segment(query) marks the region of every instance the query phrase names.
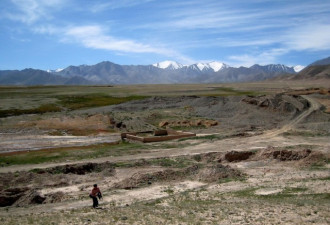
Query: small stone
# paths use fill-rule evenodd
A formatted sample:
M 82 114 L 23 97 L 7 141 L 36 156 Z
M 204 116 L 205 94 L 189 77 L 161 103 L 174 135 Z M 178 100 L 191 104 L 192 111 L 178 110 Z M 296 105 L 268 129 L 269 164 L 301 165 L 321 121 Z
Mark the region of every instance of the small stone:
M 125 216 L 124 216 L 120 218 L 123 220 L 127 220 L 129 218 Z

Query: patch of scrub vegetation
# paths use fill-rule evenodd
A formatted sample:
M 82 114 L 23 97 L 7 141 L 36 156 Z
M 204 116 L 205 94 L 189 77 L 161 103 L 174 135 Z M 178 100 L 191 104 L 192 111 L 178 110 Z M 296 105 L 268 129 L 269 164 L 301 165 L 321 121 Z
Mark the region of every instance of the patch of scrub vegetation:
M 262 195 L 258 195 L 257 196 L 256 191 L 263 187 L 252 187 L 254 188 L 249 188 L 233 192 L 232 193 L 233 196 L 241 198 L 252 198 L 264 200 L 281 201 L 285 200 L 288 201 L 295 203 L 300 204 L 300 202 L 311 200 L 313 199 L 326 200 L 330 198 L 330 194 L 328 193 L 310 193 L 308 192 L 308 188 L 304 187 L 287 187 L 282 190 L 282 191 L 272 194 Z
M 281 135 L 286 136 L 295 136 L 312 137 L 317 137 L 326 136 L 330 136 L 330 133 L 329 132 L 321 131 L 309 131 L 305 130 L 307 131 L 290 130 L 290 131 L 285 132 Z
M 43 104 L 38 107 L 30 109 L 17 109 L 13 108 L 13 109 L 0 110 L 0 118 L 11 116 L 17 116 L 25 114 L 41 114 L 49 112 L 59 112 L 63 110 L 64 109 L 55 104 Z
M 83 108 L 98 107 L 102 106 L 119 104 L 130 101 L 137 100 L 141 100 L 147 98 L 144 96 L 135 96 L 119 97 L 115 97 L 103 94 L 91 94 L 87 95 L 69 95 L 57 96 L 57 97 L 60 101 L 59 103 L 64 107 L 70 110 L 74 110 Z
M 7 109 L 0 110 L 0 117 L 17 116 L 27 114 L 42 114 L 50 112 L 59 112 L 67 110 L 73 110 L 85 108 L 96 107 L 119 104 L 130 101 L 137 100 L 145 99 L 145 96 L 140 96 L 136 95 L 123 97 L 115 97 L 111 96 L 101 93 L 92 93 L 88 94 L 76 94 L 70 95 L 72 94 L 66 95 L 66 94 L 54 96 L 55 95 L 47 96 L 56 99 L 55 103 L 38 105 L 38 107 L 25 109 L 19 108 L 13 108 L 17 106 L 13 105 L 11 108 Z M 31 98 L 40 99 L 46 98 L 44 96 L 32 95 Z M 15 97 L 12 101 L 15 102 Z
M 326 176 L 328 177 L 324 177 L 313 179 L 311 180 L 315 180 L 326 181 L 330 181 L 330 176 Z
M 242 182 L 246 181 L 246 177 L 245 176 L 242 176 L 238 177 L 228 177 L 219 179 L 218 183 L 220 184 L 225 183 L 233 182 L 237 181 Z
M 243 91 L 235 90 L 234 88 L 226 87 L 219 87 L 214 89 L 215 92 L 208 94 L 203 95 L 206 96 L 225 96 L 223 97 L 230 96 L 255 96 L 262 95 L 263 93 L 252 91 Z
M 311 166 L 307 169 L 314 170 L 330 170 L 326 167 L 328 166 L 326 165 L 330 163 L 329 159 L 323 158 L 325 159 L 318 161 L 320 162 L 315 162 L 311 164 Z
M 164 158 L 166 157 L 162 158 L 148 159 L 149 160 L 143 159 L 135 161 L 126 161 L 113 163 L 115 167 L 120 167 L 127 168 L 132 167 L 151 166 L 157 166 L 175 168 L 185 168 L 192 165 L 194 162 L 191 160 L 187 158 L 183 157 L 169 158 Z
M 152 165 L 158 165 L 164 167 L 165 167 L 184 168 L 189 166 L 190 164 L 191 166 L 192 161 L 187 159 L 188 158 L 181 157 L 177 157 L 179 158 L 159 158 L 151 160 L 150 163 Z
M 118 144 L 106 143 L 88 146 L 68 147 L 50 149 L 38 150 L 34 151 L 10 153 L 6 154 L 2 154 L 0 158 L 0 167 L 3 167 L 12 165 L 33 164 L 37 164 L 49 162 L 61 162 L 71 160 L 79 160 L 95 158 L 113 156 L 132 155 L 147 151 L 148 147 L 138 143 L 132 143 L 122 142 Z

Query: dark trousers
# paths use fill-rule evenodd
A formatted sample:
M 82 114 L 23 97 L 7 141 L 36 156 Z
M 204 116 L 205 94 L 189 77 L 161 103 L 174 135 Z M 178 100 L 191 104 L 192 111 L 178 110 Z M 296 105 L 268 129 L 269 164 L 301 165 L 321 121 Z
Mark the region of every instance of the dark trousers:
M 93 206 L 94 208 L 98 207 L 98 201 L 97 197 L 90 195 L 90 196 L 93 200 Z

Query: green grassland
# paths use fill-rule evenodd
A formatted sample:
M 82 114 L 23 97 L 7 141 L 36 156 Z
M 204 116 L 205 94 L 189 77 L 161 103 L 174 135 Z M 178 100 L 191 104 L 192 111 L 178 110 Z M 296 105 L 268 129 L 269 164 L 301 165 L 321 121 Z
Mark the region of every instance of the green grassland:
M 30 151 L 26 151 L 15 153 L 6 153 L 0 154 L 0 167 L 4 167 L 14 165 L 21 165 L 32 164 L 49 163 L 90 159 L 113 156 L 120 156 L 131 155 L 150 152 L 150 151 L 160 149 L 168 149 L 188 146 L 188 143 L 184 144 L 183 143 L 175 142 L 171 144 L 165 143 L 152 143 L 148 144 L 138 143 L 131 143 L 123 141 L 118 143 L 107 143 L 97 144 L 86 146 L 65 147 L 45 149 Z M 171 160 L 161 160 L 155 159 L 154 162 L 158 162 L 164 166 L 177 165 L 183 163 Z
M 0 165 L 1 167 L 13 165 L 34 164 L 37 164 L 49 162 L 61 162 L 71 160 L 79 160 L 111 156 L 117 156 L 137 154 L 147 151 L 148 147 L 138 143 L 130 143 L 122 142 L 118 144 L 106 143 L 98 144 L 87 146 L 67 147 L 48 149 L 32 151 L 22 152 L 15 154 L 2 154 L 0 158 Z
M 81 108 L 102 106 L 105 105 L 117 104 L 128 101 L 142 99 L 146 97 L 157 96 L 177 96 L 188 95 L 211 96 L 243 95 L 248 94 L 254 95 L 260 92 L 240 90 L 230 87 L 223 87 L 220 85 L 192 84 L 190 85 L 146 85 L 114 86 L 44 86 L 22 87 L 0 87 L 0 108 L 1 116 L 13 115 L 31 113 L 44 113 L 48 108 L 50 112 L 67 109 L 72 110 Z
M 257 82 L 255 83 L 229 84 L 165 84 L 143 85 L 89 86 L 18 86 L 14 87 L 0 86 L 0 117 L 4 117 L 9 116 L 25 114 L 41 114 L 47 112 L 57 112 L 69 110 L 73 110 L 82 108 L 102 106 L 106 105 L 117 104 L 128 101 L 142 99 L 146 97 L 157 96 L 179 96 L 186 95 L 209 96 L 230 96 L 257 95 L 275 93 L 281 92 L 290 88 L 295 89 L 309 86 L 307 84 L 293 83 L 277 83 Z

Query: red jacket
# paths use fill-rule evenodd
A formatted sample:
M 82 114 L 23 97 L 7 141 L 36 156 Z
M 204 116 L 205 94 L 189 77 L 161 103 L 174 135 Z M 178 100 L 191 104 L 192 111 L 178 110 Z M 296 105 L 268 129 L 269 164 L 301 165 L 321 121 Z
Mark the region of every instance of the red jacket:
M 100 193 L 101 193 L 99 188 L 98 187 L 94 187 L 91 192 L 90 195 L 96 197 L 97 197 L 97 194 Z

